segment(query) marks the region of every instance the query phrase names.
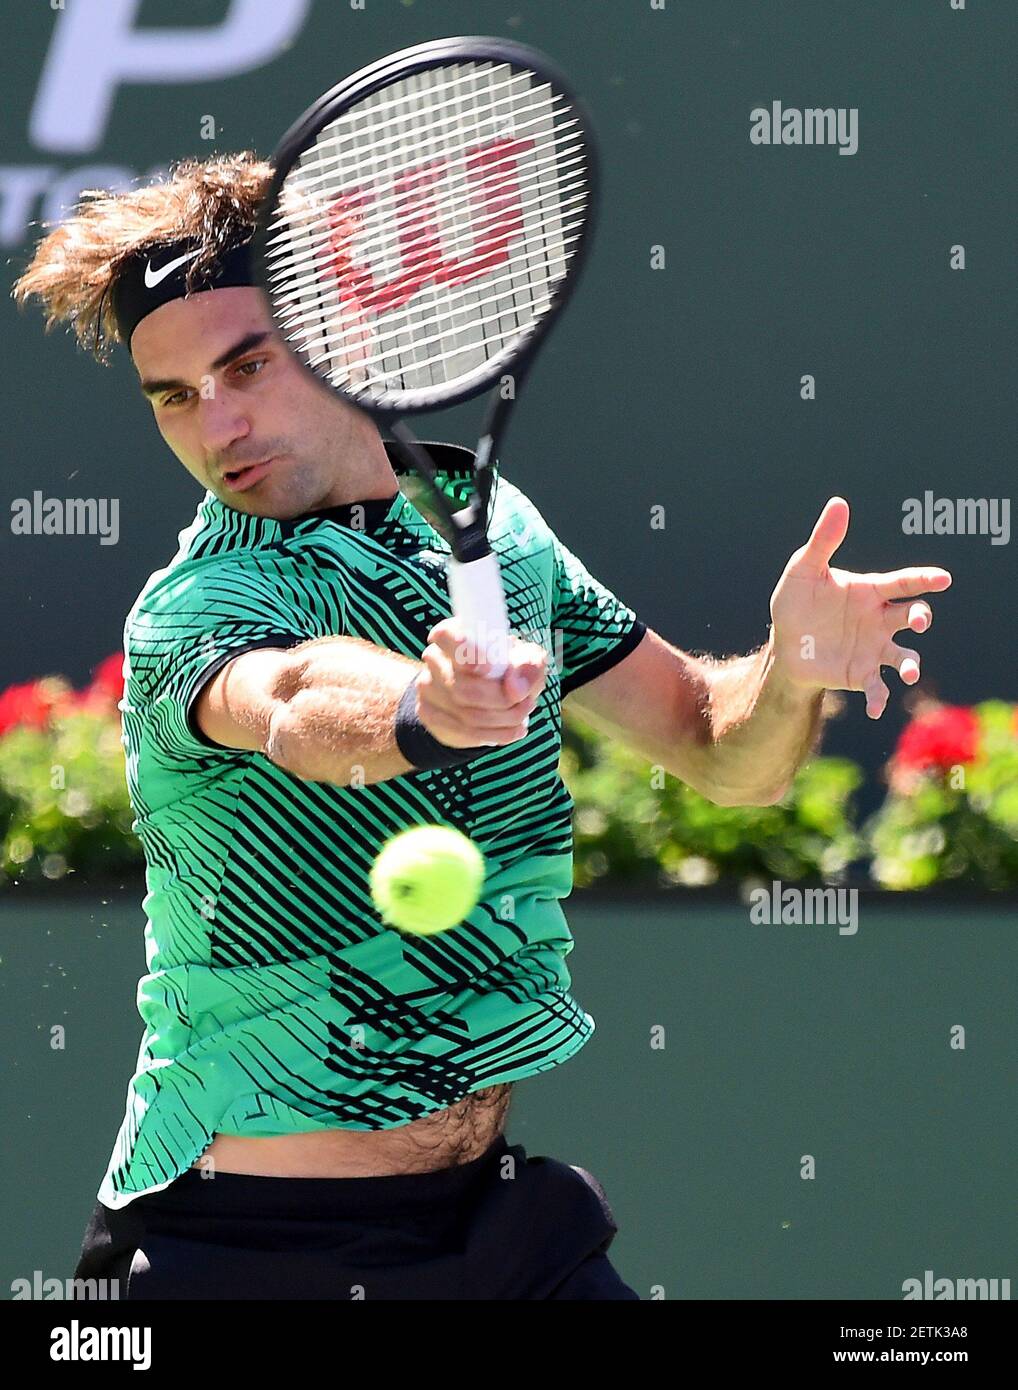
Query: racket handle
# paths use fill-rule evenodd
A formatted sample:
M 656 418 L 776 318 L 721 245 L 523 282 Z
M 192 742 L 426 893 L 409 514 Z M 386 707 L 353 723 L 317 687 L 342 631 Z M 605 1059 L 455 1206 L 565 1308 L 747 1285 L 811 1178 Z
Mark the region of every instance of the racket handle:
M 479 659 L 491 661 L 490 679 L 499 678 L 506 671 L 509 629 L 503 589 L 496 554 L 490 553 L 484 557 L 463 563 L 451 558 L 448 563 L 447 578 L 453 613 L 463 624 L 469 637 L 473 639 Z

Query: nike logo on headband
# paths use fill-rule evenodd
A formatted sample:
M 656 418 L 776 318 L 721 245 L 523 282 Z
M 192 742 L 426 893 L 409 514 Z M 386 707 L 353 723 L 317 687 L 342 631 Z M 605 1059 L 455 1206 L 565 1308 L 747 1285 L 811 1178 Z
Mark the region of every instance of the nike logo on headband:
M 147 289 L 154 288 L 177 268 L 198 255 L 201 249 L 186 254 L 168 263 L 157 271 L 153 271 L 151 260 L 147 262 L 144 274 L 144 283 Z

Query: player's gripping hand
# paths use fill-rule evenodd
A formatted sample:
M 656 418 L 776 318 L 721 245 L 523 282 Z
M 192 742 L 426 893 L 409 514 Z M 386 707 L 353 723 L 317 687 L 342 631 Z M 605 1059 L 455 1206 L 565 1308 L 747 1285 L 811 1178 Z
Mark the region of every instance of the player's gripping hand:
M 489 663 L 473 659 L 477 654 L 455 617 L 440 621 L 428 634 L 428 645 L 423 654 L 424 669 L 418 678 L 418 717 L 428 731 L 444 745 L 460 748 L 507 745 L 526 737 L 530 716 L 537 704 L 547 679 L 547 653 L 544 647 L 509 636 L 505 671 L 499 679 L 487 675 Z

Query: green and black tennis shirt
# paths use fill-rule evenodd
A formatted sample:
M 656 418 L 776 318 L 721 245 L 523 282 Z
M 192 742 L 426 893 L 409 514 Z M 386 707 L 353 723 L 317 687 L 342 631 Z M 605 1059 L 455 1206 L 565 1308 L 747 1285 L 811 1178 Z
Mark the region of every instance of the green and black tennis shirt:
M 216 1132 L 262 1137 L 332 1128 L 373 1130 L 405 1125 L 478 1089 L 540 1073 L 572 1056 L 594 1032 L 594 1021 L 571 996 L 565 959 L 574 944 L 560 903 L 572 889 L 571 801 L 559 775 L 561 698 L 618 662 L 640 642 L 646 627 L 563 546 L 528 499 L 500 476 L 491 503 L 490 541 L 500 560 L 511 630 L 549 649 L 549 679 L 524 739 L 450 769 L 412 773 L 365 787 L 302 782 L 259 754 L 225 749 L 206 741 L 190 717 L 196 695 L 216 670 L 242 651 L 346 634 L 419 659 L 432 626 L 451 613 L 444 570 L 450 548 L 404 494 L 333 508 L 287 522 L 244 515 L 206 494 L 170 565 L 151 576 L 125 622 L 126 682 L 122 711 L 129 789 L 146 858 L 146 973 L 139 982 L 138 1005 L 145 1027 L 122 1127 L 98 1195 L 112 1209 L 166 1186 L 197 1160 Z M 415 939 L 384 927 L 369 897 L 368 870 L 383 844 L 402 828 L 427 823 L 454 824 L 474 839 L 487 860 L 484 898 L 457 929 Z M 452 445 L 430 445 L 442 487 L 465 502 L 471 475 L 470 454 Z

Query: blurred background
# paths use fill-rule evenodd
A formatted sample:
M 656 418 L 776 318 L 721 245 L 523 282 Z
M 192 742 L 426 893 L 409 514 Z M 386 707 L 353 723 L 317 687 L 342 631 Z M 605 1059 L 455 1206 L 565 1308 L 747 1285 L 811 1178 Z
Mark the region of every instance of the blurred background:
M 131 180 L 183 156 L 252 147 L 266 155 L 307 102 L 345 73 L 392 49 L 446 34 L 484 30 L 541 46 L 575 77 L 602 146 L 604 199 L 594 253 L 575 301 L 541 358 L 504 449 L 502 464 L 593 571 L 677 646 L 720 654 L 746 652 L 766 639 L 770 590 L 829 495 L 845 495 L 854 514 L 838 563 L 861 571 L 928 562 L 950 568 L 955 579 L 922 646 L 925 686 L 951 702 L 1015 696 L 1015 549 L 981 536 L 903 536 L 902 503 L 912 496 L 1006 498 L 1014 472 L 1015 197 L 1011 71 L 1018 10 L 1005 0 L 952 10 L 948 0 L 715 0 L 653 8 L 647 0 L 366 0 L 363 10 L 333 0 L 86 0 L 55 11 L 44 3 L 18 6 L 17 31 L 2 58 L 5 97 L 1 235 L 10 278 L 25 261 L 38 220 L 55 218 L 81 187 Z M 120 499 L 120 541 L 104 548 L 96 538 L 0 535 L 12 620 L 0 635 L 0 670 L 11 681 L 60 670 L 78 681 L 120 641 L 123 617 L 148 574 L 168 560 L 200 494 L 161 442 L 124 353 L 106 370 L 2 299 L 7 404 L 7 494 Z M 750 110 L 774 102 L 859 109 L 859 151 L 750 144 Z M 904 717 L 900 684 L 886 716 L 874 726 L 854 698 L 824 745 L 874 767 L 887 756 Z M 473 443 L 476 419 L 467 410 L 434 420 L 434 435 Z M 965 246 L 966 269 L 950 270 L 950 247 Z M 803 375 L 816 377 L 816 400 L 800 399 Z M 664 507 L 664 529 L 651 529 L 652 507 Z M 652 269 L 652 247 L 664 248 L 664 268 Z
M 265 155 L 314 95 L 385 52 L 446 34 L 488 32 L 540 46 L 570 74 L 590 109 L 602 152 L 603 205 L 592 257 L 568 313 L 549 341 L 514 418 L 501 463 L 588 567 L 674 644 L 719 655 L 747 652 L 765 641 L 771 588 L 831 494 L 847 497 L 854 519 L 836 564 L 862 571 L 935 563 L 954 573 L 921 649 L 924 691 L 953 706 L 1016 701 L 1014 546 L 980 535 L 903 535 L 906 498 L 1009 498 L 1014 473 L 1015 215 L 1013 79 L 1018 10 L 1010 0 L 740 0 L 75 0 L 19 4 L 0 61 L 4 94 L 0 235 L 9 284 L 27 260 L 34 237 L 87 187 L 127 184 L 183 157 L 252 147 Z M 600 1031 L 576 1061 L 520 1089 L 510 1130 L 516 1141 L 588 1167 L 604 1181 L 623 1227 L 615 1251 L 629 1282 L 676 1297 L 894 1298 L 933 1261 L 942 1275 L 1007 1276 L 1016 1245 L 1013 1011 L 1003 988 L 1014 972 L 1014 908 L 871 906 L 859 933 L 749 925 L 743 905 L 677 904 L 651 892 L 640 909 L 588 902 L 572 908 L 575 989 Z M 124 616 L 148 575 L 168 561 L 201 493 L 161 443 L 125 353 L 104 367 L 0 299 L 7 402 L 4 498 L 117 498 L 119 538 L 0 534 L 9 620 L 0 633 L 0 687 L 59 672 L 80 688 L 120 642 Z M 140 1030 L 132 989 L 144 965 L 137 880 L 90 889 L 86 871 L 75 899 L 42 882 L 28 906 L 0 911 L 0 982 L 10 1033 L 5 1111 L 15 1121 L 7 1191 L 47 1193 L 10 1217 L 1 1271 L 67 1273 L 116 1130 Z M 824 753 L 857 763 L 860 815 L 883 801 L 882 772 L 909 717 L 904 687 L 888 672 L 893 699 L 877 724 L 853 695 L 827 731 Z M 858 109 L 858 151 L 750 143 L 750 111 L 772 104 Z M 624 802 L 613 780 L 580 784 L 579 864 L 592 881 L 612 866 L 600 807 Z M 734 861 L 752 832 L 738 819 L 696 845 L 696 860 Z M 420 423 L 424 436 L 474 444 L 478 414 L 466 410 Z M 750 863 L 769 872 L 817 868 L 818 856 L 789 860 L 792 818 L 765 831 L 787 854 Z M 949 1052 L 946 1030 L 959 1021 L 973 1026 L 971 1051 Z M 801 1154 L 823 1154 L 818 1183 L 799 1180 Z M 670 1046 L 648 1062 L 648 1029 L 667 1026 Z M 73 1047 L 50 1049 L 52 1024 L 66 1023 Z M 826 845 L 841 834 L 825 790 Z M 1014 885 L 1016 834 L 1003 843 Z M 592 758 L 573 752 L 577 779 Z

